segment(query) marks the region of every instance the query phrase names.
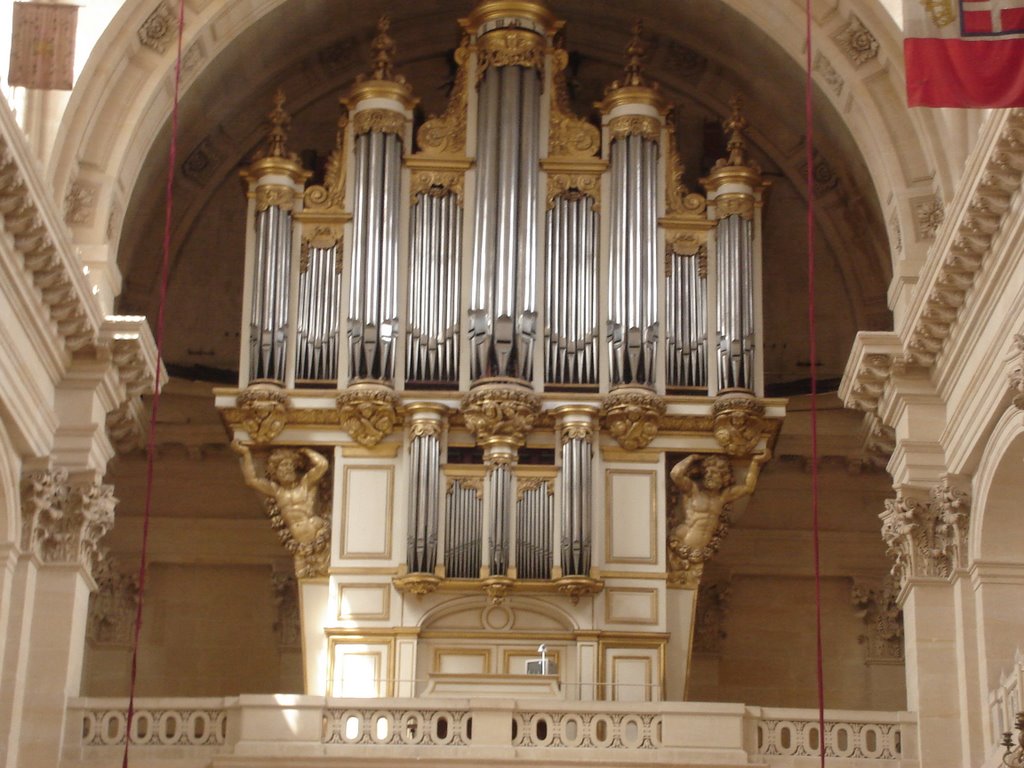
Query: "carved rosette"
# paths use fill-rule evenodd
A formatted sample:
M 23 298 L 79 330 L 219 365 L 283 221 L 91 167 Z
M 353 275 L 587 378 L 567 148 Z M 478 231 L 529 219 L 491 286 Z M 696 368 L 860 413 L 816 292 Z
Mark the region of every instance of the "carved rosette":
M 727 393 L 719 398 L 713 405 L 713 434 L 727 454 L 734 456 L 746 456 L 752 454 L 762 436 L 765 425 L 764 418 L 765 410 L 756 398 L 736 393 Z
M 662 398 L 648 390 L 625 388 L 611 393 L 604 401 L 601 409 L 600 420 L 603 427 L 625 450 L 637 450 L 645 447 L 657 436 L 660 418 L 666 413 L 666 405 Z
M 237 400 L 240 417 L 239 426 L 247 432 L 254 443 L 263 444 L 273 441 L 283 430 L 287 423 L 289 402 L 285 393 L 276 388 L 263 385 L 254 385 L 239 394 Z
M 117 500 L 113 495 L 113 486 L 91 483 L 69 485 L 67 471 L 53 470 L 29 474 L 23 483 L 22 494 L 22 545 L 25 550 L 34 553 L 43 563 L 80 565 L 92 575 L 104 557 L 99 542 L 113 526 Z
M 366 447 L 373 447 L 394 431 L 401 421 L 399 413 L 400 400 L 392 390 L 386 386 L 374 384 L 356 384 L 337 396 L 338 419 L 341 426 L 355 441 Z
M 461 407 L 466 425 L 475 438 L 478 445 L 505 443 L 517 446 L 523 445 L 540 412 L 541 402 L 538 396 L 529 390 L 502 385 L 491 385 L 485 384 L 474 389 L 464 398 Z

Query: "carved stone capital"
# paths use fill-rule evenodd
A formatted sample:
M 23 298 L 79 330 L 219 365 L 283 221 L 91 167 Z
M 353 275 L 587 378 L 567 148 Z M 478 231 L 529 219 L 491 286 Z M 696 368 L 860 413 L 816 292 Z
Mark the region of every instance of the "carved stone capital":
M 22 486 L 22 513 L 23 517 L 22 544 L 25 551 L 34 553 L 44 563 L 81 565 L 91 574 L 103 558 L 99 542 L 113 526 L 117 500 L 113 495 L 113 486 L 98 484 L 69 484 L 66 470 L 51 470 L 27 475 Z
M 366 383 L 354 385 L 337 396 L 338 417 L 341 426 L 355 441 L 366 447 L 373 447 L 394 431 L 401 421 L 399 414 L 400 399 L 388 386 Z
M 968 492 L 962 488 L 951 478 L 947 476 L 930 491 L 930 505 L 935 515 L 937 536 L 942 543 L 943 554 L 953 568 L 966 568 L 968 559 L 968 537 L 971 500 Z
M 765 411 L 763 406 L 755 397 L 737 393 L 726 393 L 718 398 L 713 406 L 713 434 L 727 454 L 734 456 L 747 456 L 753 452 L 761 438 L 765 427 L 764 417 Z
M 492 31 L 479 38 L 477 47 L 478 63 L 477 79 L 482 78 L 489 67 L 519 66 L 543 71 L 545 41 L 542 36 L 525 29 L 506 28 Z
M 467 428 L 474 436 L 478 445 L 502 442 L 519 446 L 523 445 L 541 410 L 541 399 L 530 390 L 501 384 L 485 384 L 471 390 L 463 399 L 461 407 Z
M 612 392 L 604 401 L 601 411 L 601 423 L 622 448 L 629 450 L 638 450 L 647 446 L 657 436 L 660 418 L 666 413 L 666 406 L 663 399 L 650 391 L 642 389 L 623 388 Z
M 1013 341 L 1014 354 L 1012 359 L 1013 366 L 1008 376 L 1010 387 L 1013 392 L 1013 404 L 1019 409 L 1024 410 L 1024 334 L 1015 334 Z
M 237 396 L 237 404 L 241 417 L 239 426 L 244 429 L 255 443 L 262 444 L 271 442 L 282 432 L 287 422 L 289 402 L 287 396 L 275 386 L 258 384 L 251 386 Z
M 887 548 L 887 553 L 893 560 L 891 574 L 902 589 L 910 577 L 948 577 L 952 570 L 951 563 L 936 525 L 936 514 L 930 506 L 917 500 L 909 499 L 900 494 L 897 498 L 885 500 L 885 510 L 880 516 L 882 523 L 881 534 Z

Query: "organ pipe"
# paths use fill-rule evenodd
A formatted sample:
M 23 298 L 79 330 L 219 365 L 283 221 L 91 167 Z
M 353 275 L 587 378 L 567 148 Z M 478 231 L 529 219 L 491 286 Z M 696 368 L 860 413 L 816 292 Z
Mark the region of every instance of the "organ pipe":
M 302 184 L 309 175 L 300 165 L 296 156 L 286 150 L 286 130 L 291 118 L 284 110 L 284 94 L 279 90 L 275 96 L 275 106 L 270 115 L 271 129 L 267 144 L 260 157 L 242 174 L 248 183 L 253 234 L 247 241 L 251 249 L 247 256 L 250 279 L 247 291 L 247 315 L 244 320 L 247 340 L 245 355 L 248 361 L 247 370 L 243 369 L 243 384 L 261 380 L 275 381 L 283 384 L 289 380 L 287 367 L 292 324 L 290 300 L 292 280 L 293 243 L 292 212 L 301 207 Z
M 480 75 L 477 114 L 476 196 L 474 210 L 473 264 L 469 313 L 472 380 L 503 376 L 529 381 L 532 377 L 532 361 L 536 332 L 537 225 L 536 216 L 538 186 L 540 93 L 544 44 L 543 34 L 516 19 L 500 18 L 491 20 L 478 40 Z
M 410 429 L 408 476 L 409 481 L 407 535 L 407 565 L 410 573 L 434 573 L 437 557 L 439 505 L 440 497 L 440 472 L 443 407 L 429 403 L 413 403 L 408 407 L 412 412 L 412 423 Z
M 560 563 L 563 576 L 588 576 L 591 570 L 593 509 L 593 475 L 592 442 L 597 409 L 586 406 L 563 406 L 555 411 L 559 418 L 561 473 L 562 477 L 560 502 L 561 516 Z

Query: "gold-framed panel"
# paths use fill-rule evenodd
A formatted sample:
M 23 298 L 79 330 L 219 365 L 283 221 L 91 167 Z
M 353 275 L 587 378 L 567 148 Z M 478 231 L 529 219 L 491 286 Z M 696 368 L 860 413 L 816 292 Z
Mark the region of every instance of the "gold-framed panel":
M 657 565 L 659 557 L 657 542 L 657 470 L 621 469 L 608 468 L 605 473 L 605 563 Z M 645 476 L 649 478 L 650 486 L 650 502 L 646 511 L 649 525 L 648 555 L 643 557 L 617 556 L 613 554 L 615 526 L 613 511 L 614 498 L 613 493 L 614 478 L 623 476 Z M 636 520 L 630 521 L 635 524 Z
M 660 619 L 659 602 L 659 590 L 636 587 L 606 587 L 605 594 L 605 623 L 615 623 L 637 625 L 657 625 Z M 613 610 L 616 599 L 620 595 L 632 603 L 641 596 L 649 598 L 649 609 L 647 613 L 647 618 L 641 618 L 637 615 L 625 616 L 616 615 Z
M 341 496 L 341 517 L 339 529 L 339 557 L 355 559 L 392 559 L 392 536 L 394 505 L 395 469 L 394 465 L 348 465 L 343 468 Z M 383 472 L 386 478 L 386 489 L 384 493 L 384 534 L 383 551 L 358 551 L 348 549 L 348 528 L 351 512 L 349 495 L 352 483 L 352 475 L 356 472 Z
M 345 646 L 364 649 L 343 654 L 371 658 L 374 664 L 374 674 L 378 697 L 390 697 L 394 695 L 394 684 L 395 639 L 393 635 L 372 635 L 368 633 L 357 635 L 343 635 L 328 633 L 328 691 L 331 696 L 342 697 L 341 691 L 336 691 L 336 680 L 338 651 Z
M 519 674 L 512 671 L 512 666 L 513 660 L 522 658 L 524 661 L 533 660 L 539 658 L 539 653 L 535 650 L 531 650 L 515 648 L 501 648 L 501 674 Z M 560 663 L 561 657 L 560 649 L 550 649 L 546 651 L 546 658 L 553 661 L 557 669 L 561 671 L 561 667 Z
M 347 621 L 356 620 L 378 621 L 390 618 L 390 605 L 392 589 L 390 583 L 384 584 L 368 584 L 338 583 L 338 619 Z M 370 592 L 378 590 L 381 594 L 380 601 L 381 609 L 376 612 L 351 612 L 347 614 L 343 612 L 342 608 L 345 598 L 345 590 Z
M 460 672 L 448 674 L 492 674 L 492 648 L 453 645 L 433 647 L 432 672 L 436 674 L 445 674 L 442 667 L 445 656 L 467 658 L 480 658 L 483 668 L 478 672 Z

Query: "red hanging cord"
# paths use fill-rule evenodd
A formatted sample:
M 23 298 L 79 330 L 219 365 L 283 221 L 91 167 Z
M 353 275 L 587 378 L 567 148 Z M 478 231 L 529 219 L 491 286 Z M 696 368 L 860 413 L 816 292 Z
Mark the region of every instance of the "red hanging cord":
M 133 724 L 137 670 L 137 661 L 142 621 L 146 574 L 149 532 L 152 504 L 156 436 L 161 384 L 158 367 L 153 390 L 148 430 L 145 496 L 140 561 L 138 575 L 138 599 L 132 645 L 129 699 L 126 721 L 126 732 L 122 768 L 128 768 L 128 758 Z M 184 0 L 179 0 L 177 52 L 174 73 L 174 92 L 171 119 L 171 130 L 166 189 L 166 196 L 158 311 L 155 330 L 155 338 L 158 366 L 162 358 L 170 258 L 171 228 L 173 208 L 173 184 L 176 165 L 179 103 L 185 6 Z
M 807 213 L 808 324 L 811 396 L 810 405 L 812 536 L 813 542 L 813 563 L 815 586 L 816 648 L 816 671 L 819 727 L 819 745 L 820 765 L 824 768 L 826 761 L 822 634 L 822 609 L 820 547 L 817 400 L 817 354 L 815 298 L 814 198 L 813 110 L 812 105 L 813 82 L 812 73 L 812 0 L 805 0 L 806 28 L 805 53 L 805 106 Z

